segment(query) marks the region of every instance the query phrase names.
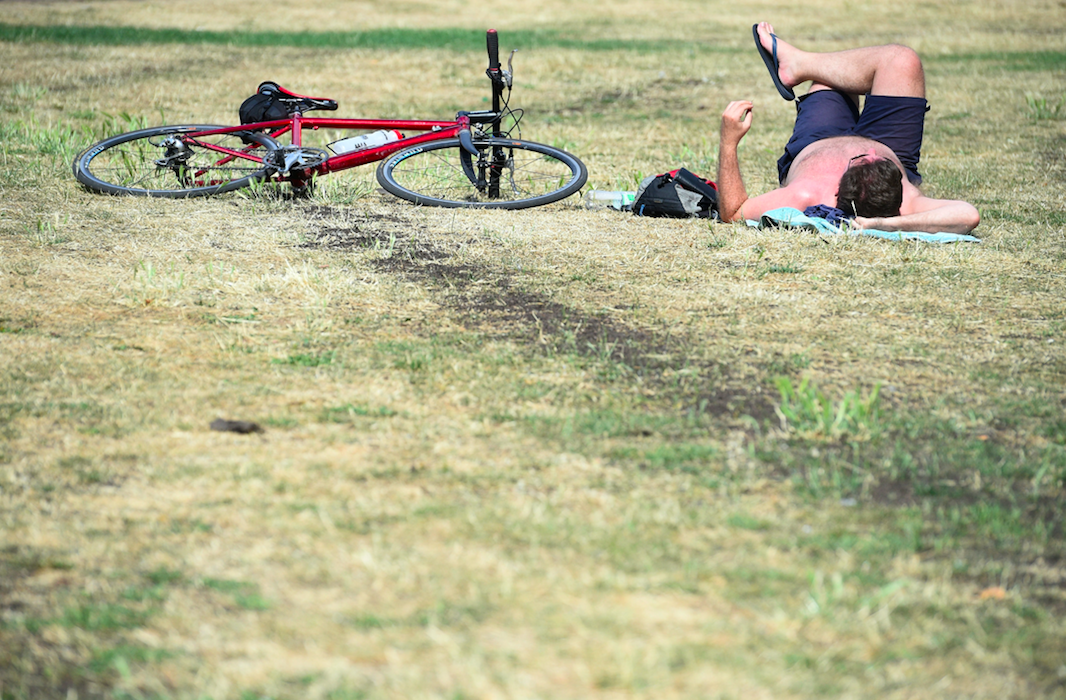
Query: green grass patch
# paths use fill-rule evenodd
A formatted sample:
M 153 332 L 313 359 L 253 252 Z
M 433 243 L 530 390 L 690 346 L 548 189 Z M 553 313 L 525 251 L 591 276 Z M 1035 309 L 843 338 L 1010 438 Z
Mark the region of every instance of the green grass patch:
M 200 580 L 200 584 L 205 588 L 217 591 L 231 596 L 235 604 L 242 609 L 256 611 L 261 611 L 270 609 L 270 603 L 260 595 L 259 586 L 253 583 L 224 579 L 205 578 Z
M 354 404 L 349 403 L 338 406 L 327 407 L 322 410 L 319 422 L 332 423 L 352 423 L 361 418 L 387 418 L 396 416 L 397 412 L 386 407 L 372 407 L 361 404 Z
M 283 358 L 275 358 L 270 361 L 274 364 L 302 367 L 318 367 L 332 365 L 336 356 L 336 351 L 329 351 L 320 353 L 296 353 Z
M 804 271 L 802 267 L 790 264 L 771 264 L 766 269 L 767 274 L 798 274 Z
M 355 32 L 214 31 L 165 28 L 59 25 L 19 25 L 0 23 L 0 41 L 17 42 L 44 42 L 80 45 L 126 46 L 172 44 L 264 48 L 285 47 L 327 49 L 380 49 L 384 50 L 433 49 L 463 52 L 485 50 L 485 31 L 460 28 L 384 28 Z M 586 51 L 631 51 L 643 53 L 698 50 L 716 52 L 728 50 L 713 42 L 671 40 L 587 39 L 560 30 L 539 29 L 535 30 L 508 30 L 503 33 L 506 45 L 520 47 L 528 50 L 551 48 L 580 49 Z
M 764 531 L 770 529 L 770 524 L 764 520 L 759 519 L 745 513 L 736 513 L 729 516 L 726 521 L 728 525 L 735 528 L 753 531 Z
M 614 459 L 635 463 L 639 469 L 659 470 L 704 476 L 718 468 L 714 460 L 719 454 L 718 448 L 712 445 L 682 442 L 674 443 L 670 442 L 649 448 L 642 448 L 629 446 L 616 448 L 608 451 L 608 456 Z M 630 430 L 624 430 L 620 435 L 632 435 Z
M 839 552 L 846 552 L 858 558 L 880 560 L 891 559 L 901 554 L 908 554 L 920 551 L 924 548 L 923 534 L 925 530 L 922 510 L 915 508 L 901 508 L 867 515 L 861 511 L 859 522 L 835 525 L 827 529 L 818 531 L 800 531 L 781 541 L 781 546 L 787 548 L 798 547 L 818 557 L 829 556 Z
M 728 584 L 727 593 L 731 599 L 741 601 L 764 600 L 794 595 L 802 580 L 796 574 L 768 567 L 751 568 L 745 567 L 723 570 L 721 574 Z
M 131 664 L 144 664 L 157 663 L 173 656 L 173 652 L 136 645 L 124 644 L 111 648 L 95 652 L 87 668 L 97 674 L 104 674 L 110 672 L 117 672 L 122 675 L 128 675 Z
M 659 435 L 680 435 L 692 425 L 681 417 L 617 408 L 580 411 L 559 416 L 533 414 L 518 419 L 537 433 L 546 437 L 552 437 L 565 442 L 585 438 L 648 437 Z M 665 448 L 659 459 L 661 464 L 668 459 L 669 448 Z M 625 453 L 631 457 L 636 453 Z
M 1066 485 L 1066 449 L 1056 441 L 1061 429 L 1054 417 L 1045 423 L 1047 407 L 1039 401 L 1004 404 L 1000 416 L 991 416 L 987 423 L 1027 432 L 1041 432 L 1053 438 L 1052 442 L 1034 447 L 991 438 L 989 427 L 979 431 L 917 411 L 878 411 L 877 430 L 862 432 L 870 438 L 854 441 L 846 433 L 836 442 L 826 443 L 824 426 L 841 411 L 827 410 L 820 398 L 808 415 L 819 429 L 791 432 L 788 443 L 766 442 L 756 456 L 791 476 L 802 491 L 816 499 L 843 498 L 861 508 L 870 503 L 900 507 L 901 522 L 871 540 L 843 530 L 830 542 L 811 542 L 817 548 L 887 555 L 897 551 L 964 552 L 970 559 L 1016 559 L 1034 551 L 1045 557 L 1062 557 L 1066 519 L 1056 504 Z M 799 410 L 793 404 L 789 416 Z
M 446 355 L 454 354 L 460 345 L 453 339 L 446 337 L 439 337 L 428 341 L 398 341 L 390 340 L 377 343 L 374 347 L 374 351 L 382 365 L 396 369 L 404 370 L 414 373 L 420 373 L 430 369 L 439 359 Z
M 120 630 L 137 628 L 143 626 L 149 616 L 148 612 L 133 609 L 122 604 L 85 602 L 76 606 L 68 608 L 58 622 L 62 625 L 68 627 L 75 627 L 91 632 Z

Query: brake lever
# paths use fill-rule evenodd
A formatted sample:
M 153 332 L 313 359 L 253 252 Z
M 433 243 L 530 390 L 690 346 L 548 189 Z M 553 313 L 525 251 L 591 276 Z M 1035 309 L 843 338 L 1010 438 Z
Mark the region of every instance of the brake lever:
M 513 49 L 510 54 L 508 59 L 507 70 L 503 72 L 504 81 L 508 89 L 512 88 L 513 78 L 513 71 L 512 62 L 514 54 L 516 53 L 518 49 Z

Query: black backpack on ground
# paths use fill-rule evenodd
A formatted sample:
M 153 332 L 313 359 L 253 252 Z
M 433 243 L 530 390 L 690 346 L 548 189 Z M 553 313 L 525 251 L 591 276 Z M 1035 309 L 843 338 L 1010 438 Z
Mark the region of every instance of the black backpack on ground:
M 641 183 L 631 208 L 632 214 L 640 216 L 685 218 L 689 217 L 710 218 L 718 219 L 718 197 L 717 188 L 714 182 L 700 178 L 684 168 L 645 178 Z

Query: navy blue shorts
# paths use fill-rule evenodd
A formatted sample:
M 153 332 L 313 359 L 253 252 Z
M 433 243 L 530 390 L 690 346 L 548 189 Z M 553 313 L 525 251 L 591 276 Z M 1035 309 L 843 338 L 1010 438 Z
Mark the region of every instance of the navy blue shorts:
M 792 137 L 786 146 L 784 154 L 778 161 L 779 180 L 782 184 L 794 159 L 807 146 L 822 139 L 839 136 L 860 136 L 880 142 L 890 148 L 903 164 L 909 180 L 917 186 L 923 180 L 917 170 L 923 136 L 925 112 L 930 108 L 925 98 L 894 96 L 867 95 L 861 115 L 855 103 L 846 95 L 834 90 L 819 90 L 800 97 L 797 103 L 797 116 Z

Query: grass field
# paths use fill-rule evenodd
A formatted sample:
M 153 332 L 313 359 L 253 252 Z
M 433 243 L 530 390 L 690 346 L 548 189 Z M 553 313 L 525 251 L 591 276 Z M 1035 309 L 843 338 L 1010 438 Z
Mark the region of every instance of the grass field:
M 268 6 L 224 0 L 173 2 L 0 2 L 0 698 L 233 699 L 524 698 L 1066 698 L 1066 15 L 1059 0 L 758 3 L 547 2 L 502 4 L 322 1 Z M 149 124 L 235 122 L 239 104 L 263 79 L 341 101 L 340 116 L 444 118 L 485 105 L 483 30 L 492 25 L 517 53 L 514 104 L 524 108 L 523 137 L 569 149 L 588 164 L 591 188 L 631 189 L 642 176 L 680 166 L 714 175 L 718 117 L 729 99 L 754 98 L 757 120 L 740 153 L 749 190 L 767 191 L 795 109 L 778 98 L 751 41 L 750 24 L 765 18 L 799 46 L 829 49 L 904 41 L 923 54 L 931 99 L 921 166 L 930 195 L 971 200 L 981 210 L 980 244 L 935 246 L 586 211 L 578 198 L 527 212 L 455 211 L 413 207 L 377 190 L 371 167 L 326 179 L 308 200 L 268 191 L 181 202 L 93 196 L 70 175 L 74 154 L 103 137 Z M 247 435 L 210 430 L 215 418 L 256 421 L 265 431 Z

